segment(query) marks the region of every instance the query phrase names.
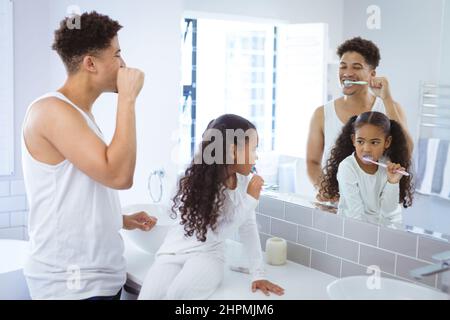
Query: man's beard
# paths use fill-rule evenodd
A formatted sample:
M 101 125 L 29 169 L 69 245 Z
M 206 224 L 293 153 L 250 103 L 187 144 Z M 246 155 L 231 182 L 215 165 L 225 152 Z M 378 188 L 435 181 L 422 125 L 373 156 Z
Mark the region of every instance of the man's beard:
M 343 92 L 344 95 L 347 96 L 352 96 L 356 94 L 356 91 L 352 91 L 354 92 L 348 93 Z

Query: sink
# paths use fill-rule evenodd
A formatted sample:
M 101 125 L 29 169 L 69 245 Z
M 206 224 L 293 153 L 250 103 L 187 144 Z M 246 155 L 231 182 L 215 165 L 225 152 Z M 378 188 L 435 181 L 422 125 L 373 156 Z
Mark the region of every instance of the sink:
M 330 298 L 334 300 L 448 300 L 450 296 L 436 290 L 404 281 L 381 277 L 375 279 L 374 276 L 352 276 L 335 280 L 327 286 L 327 292 Z
M 12 240 L 0 239 L 0 253 L 1 257 L 0 270 L 0 300 L 29 300 L 30 298 L 28 287 L 23 272 L 23 268 L 26 262 L 29 250 L 29 244 L 27 241 L 17 240 Z
M 157 218 L 158 220 L 156 225 L 149 231 L 144 231 L 136 229 L 134 230 L 126 230 L 122 229 L 121 232 L 126 246 L 130 241 L 133 245 L 146 252 L 152 254 L 156 253 L 159 248 L 162 244 L 169 229 L 176 221 L 170 217 L 170 208 L 160 204 L 135 204 L 133 205 L 129 205 L 122 208 L 122 214 L 130 214 L 142 211 L 144 211 L 148 214 Z

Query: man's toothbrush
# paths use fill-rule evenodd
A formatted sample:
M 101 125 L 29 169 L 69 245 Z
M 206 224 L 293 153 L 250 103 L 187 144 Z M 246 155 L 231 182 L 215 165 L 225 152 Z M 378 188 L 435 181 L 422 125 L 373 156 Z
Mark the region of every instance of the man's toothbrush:
M 348 87 L 354 85 L 368 85 L 368 82 L 366 81 L 355 81 L 349 80 L 345 80 L 343 81 L 344 87 Z
M 363 161 L 372 163 L 382 167 L 387 168 L 387 165 L 383 163 L 374 161 L 371 157 L 365 156 L 363 156 Z M 408 172 L 401 170 L 394 171 L 405 176 L 409 176 L 410 174 Z

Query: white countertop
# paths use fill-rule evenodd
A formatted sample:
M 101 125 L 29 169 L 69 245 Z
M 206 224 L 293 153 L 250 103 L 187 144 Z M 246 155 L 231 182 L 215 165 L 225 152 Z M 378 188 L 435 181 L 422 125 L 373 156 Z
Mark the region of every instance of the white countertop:
M 284 266 L 274 266 L 266 264 L 266 270 L 268 279 L 284 288 L 286 293 L 282 296 L 278 296 L 273 294 L 267 297 L 260 291 L 253 293 L 250 288 L 251 283 L 250 276 L 247 274 L 231 271 L 226 265 L 224 280 L 219 288 L 210 298 L 214 300 L 276 300 L 329 299 L 326 290 L 327 285 L 336 279 L 332 276 L 304 266 L 299 264 L 288 261 Z M 125 240 L 125 257 L 127 261 L 127 273 L 128 279 L 140 286 L 142 284 L 147 272 L 153 261 L 153 255 L 146 252 L 137 247 L 132 243 Z
M 0 254 L 2 258 L 0 266 L 0 274 L 23 269 L 27 256 L 28 252 L 28 241 L 18 240 L 0 239 Z

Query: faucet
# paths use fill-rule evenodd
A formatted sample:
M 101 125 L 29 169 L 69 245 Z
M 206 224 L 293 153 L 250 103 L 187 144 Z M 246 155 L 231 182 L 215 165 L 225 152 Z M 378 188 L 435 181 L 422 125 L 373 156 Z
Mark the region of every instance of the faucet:
M 438 263 L 431 265 L 414 269 L 410 271 L 410 275 L 416 279 L 419 280 L 426 276 L 429 276 L 440 273 L 450 270 L 450 251 L 446 251 L 434 255 L 431 257 L 435 260 L 439 262 Z M 443 273 L 441 280 L 441 291 L 448 293 L 450 293 L 450 275 L 447 280 Z

